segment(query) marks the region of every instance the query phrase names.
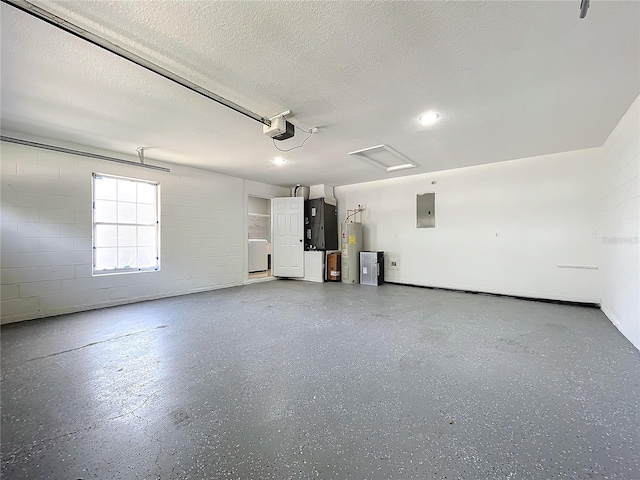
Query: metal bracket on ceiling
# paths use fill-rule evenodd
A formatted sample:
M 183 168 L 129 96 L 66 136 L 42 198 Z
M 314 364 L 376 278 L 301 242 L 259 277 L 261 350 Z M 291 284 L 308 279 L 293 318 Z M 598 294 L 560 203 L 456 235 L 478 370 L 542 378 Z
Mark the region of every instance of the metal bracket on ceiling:
M 287 116 L 291 115 L 291 110 L 287 110 L 285 111 L 280 113 L 276 115 L 269 118 L 270 121 L 273 121 L 277 119 L 282 117 L 286 118 Z
M 586 17 L 589 6 L 590 0 L 581 0 L 580 11 L 580 17 L 581 19 Z
M 144 165 L 144 152 L 145 148 L 141 146 L 139 146 L 136 150 L 137 153 L 140 160 L 140 163 Z

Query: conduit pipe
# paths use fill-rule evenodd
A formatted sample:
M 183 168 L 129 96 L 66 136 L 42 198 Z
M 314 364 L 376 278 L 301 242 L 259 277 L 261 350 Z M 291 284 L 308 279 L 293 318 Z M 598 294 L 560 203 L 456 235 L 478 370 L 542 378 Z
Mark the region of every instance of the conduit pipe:
M 48 11 L 25 0 L 2 0 L 2 2 L 10 5 L 26 13 L 46 22 L 71 34 L 108 51 L 190 90 L 246 116 L 267 126 L 271 126 L 271 120 L 220 96 L 174 73 L 101 37 L 59 17 Z
M 91 158 L 101 160 L 109 161 L 128 165 L 138 167 L 146 168 L 169 173 L 171 169 L 163 167 L 148 164 L 138 163 L 131 161 L 113 157 L 61 147 L 53 145 L 40 143 L 6 136 L 0 136 L 0 141 L 37 148 L 63 153 Z

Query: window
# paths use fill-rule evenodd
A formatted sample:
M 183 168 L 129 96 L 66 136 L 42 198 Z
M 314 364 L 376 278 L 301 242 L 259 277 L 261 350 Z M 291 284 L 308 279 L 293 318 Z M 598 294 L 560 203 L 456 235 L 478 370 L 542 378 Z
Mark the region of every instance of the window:
M 160 270 L 159 247 L 159 184 L 155 182 L 97 174 L 93 174 L 93 275 L 156 270 Z

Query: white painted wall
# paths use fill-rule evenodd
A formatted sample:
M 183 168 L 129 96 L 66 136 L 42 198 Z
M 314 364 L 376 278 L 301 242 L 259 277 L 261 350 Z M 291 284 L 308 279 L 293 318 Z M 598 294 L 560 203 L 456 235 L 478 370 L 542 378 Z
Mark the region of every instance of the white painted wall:
M 533 297 L 599 303 L 599 269 L 561 268 L 560 265 L 598 267 L 598 251 L 599 173 L 603 155 L 601 147 L 434 173 L 339 187 L 334 189 L 340 206 L 340 222 L 344 220 L 346 210 L 365 204 L 363 240 L 365 249 L 386 251 L 385 276 L 391 282 Z M 436 192 L 436 229 L 416 229 L 416 194 Z M 389 270 L 390 259 L 398 262 L 399 270 Z
M 640 162 L 640 96 L 635 101 L 616 127 L 604 145 L 605 157 L 601 180 L 602 188 L 601 215 L 602 227 L 601 257 L 602 273 L 602 291 L 601 308 L 615 326 L 640 350 Z
M 1 147 L 2 176 L 1 191 L 1 318 L 4 323 L 124 303 L 214 289 L 242 284 L 246 269 L 246 194 L 286 190 L 193 168 L 167 165 L 172 170 L 169 174 L 141 168 L 20 146 L 2 142 Z M 92 187 L 91 172 L 125 176 L 161 182 L 161 271 L 92 277 Z

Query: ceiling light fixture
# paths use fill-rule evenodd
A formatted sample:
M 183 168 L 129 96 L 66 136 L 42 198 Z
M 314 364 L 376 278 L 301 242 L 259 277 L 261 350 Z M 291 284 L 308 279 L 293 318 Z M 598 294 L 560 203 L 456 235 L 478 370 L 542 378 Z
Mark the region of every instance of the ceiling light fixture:
M 438 113 L 431 111 L 421 114 L 418 119 L 421 124 L 427 126 L 434 124 L 438 119 L 440 115 Z
M 281 166 L 287 163 L 287 161 L 285 158 L 281 157 L 276 157 L 271 161 L 277 166 Z

